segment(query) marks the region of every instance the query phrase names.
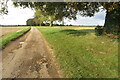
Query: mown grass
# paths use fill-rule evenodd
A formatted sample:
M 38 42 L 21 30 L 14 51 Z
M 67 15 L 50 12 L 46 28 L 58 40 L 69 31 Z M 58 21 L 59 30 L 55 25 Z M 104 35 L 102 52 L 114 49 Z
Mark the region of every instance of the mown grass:
M 57 60 L 60 65 L 60 68 L 64 71 L 64 75 L 65 77 L 74 78 L 114 78 L 118 77 L 118 41 L 115 39 L 110 39 L 104 36 L 95 36 L 95 34 L 93 30 L 76 30 L 72 29 L 56 28 L 51 28 L 47 27 L 41 28 L 43 27 L 38 27 L 38 28 L 42 33 L 43 34 L 50 45 L 50 46 L 53 50 Z
M 21 36 L 29 30 L 30 30 L 30 26 L 29 28 L 25 28 L 17 32 L 13 32 L 1 39 L 0 40 L 0 49 L 4 48 L 9 42 Z

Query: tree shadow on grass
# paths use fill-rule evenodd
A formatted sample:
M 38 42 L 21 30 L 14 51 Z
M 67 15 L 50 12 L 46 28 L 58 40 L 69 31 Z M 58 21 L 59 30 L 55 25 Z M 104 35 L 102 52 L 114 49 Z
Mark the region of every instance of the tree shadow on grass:
M 64 32 L 68 34 L 66 35 L 68 35 L 81 36 L 83 36 L 89 33 L 89 31 L 87 30 L 80 30 L 68 29 L 64 29 L 66 30 L 62 30 L 59 32 Z

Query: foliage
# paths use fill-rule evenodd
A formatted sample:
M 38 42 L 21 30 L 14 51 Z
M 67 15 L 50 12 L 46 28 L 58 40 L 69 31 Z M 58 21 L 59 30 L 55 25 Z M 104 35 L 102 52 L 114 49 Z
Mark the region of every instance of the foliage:
M 103 7 L 105 9 L 109 11 L 112 11 L 116 9 L 119 9 L 120 2 L 100 2 L 100 3 Z
M 26 22 L 28 26 L 38 26 L 42 25 L 42 23 L 39 19 L 35 17 L 36 18 L 28 19 Z
M 46 21 L 50 23 L 50 26 L 52 26 L 53 25 L 53 21 L 58 20 L 58 21 L 62 21 L 63 20 L 63 16 L 62 16 L 64 14 L 58 15 L 58 12 L 57 11 L 56 12 L 54 10 L 58 10 L 58 8 L 57 8 L 58 5 L 57 6 L 55 5 L 55 6 L 53 6 L 54 4 L 53 3 L 50 3 L 48 4 L 48 3 L 45 4 L 42 6 L 42 8 L 40 7 L 35 8 L 36 9 L 36 13 L 35 13 L 36 17 L 38 17 L 38 19 L 40 19 L 41 21 Z M 57 5 L 58 3 L 56 3 Z M 50 4 L 52 4 L 50 5 Z M 51 12 L 51 11 L 53 11 Z M 51 6 L 52 5 L 52 6 Z M 60 8 L 60 7 L 59 7 Z M 60 14 L 60 13 L 59 13 Z
M 70 19 L 76 19 L 76 16 L 78 12 L 79 11 L 81 15 L 86 16 L 93 16 L 95 12 L 98 12 L 99 11 L 99 7 L 102 6 L 97 3 L 84 2 L 80 3 L 82 2 L 56 2 L 58 3 L 50 2 L 32 2 L 34 3 L 30 2 L 14 2 L 15 7 L 16 6 L 29 7 L 31 7 L 36 9 L 40 9 L 44 14 L 45 12 L 45 15 L 54 15 L 56 19 L 57 20 L 61 20 L 59 21 L 63 20 L 63 17 L 66 17 Z
M 48 17 L 48 15 L 45 15 L 40 9 L 36 9 L 35 16 L 36 17 L 40 24 L 40 26 L 43 22 L 47 21 Z
M 29 7 L 40 9 L 42 13 L 43 12 L 45 15 L 54 16 L 55 18 L 55 20 L 59 20 L 62 21 L 64 17 L 65 18 L 74 19 L 74 20 L 76 19 L 76 15 L 79 14 L 83 16 L 94 16 L 95 13 L 100 11 L 100 9 L 105 9 L 106 11 L 106 15 L 105 24 L 103 30 L 104 28 L 104 32 L 109 33 L 117 33 L 119 29 L 118 29 L 120 24 L 119 21 L 120 21 L 118 17 L 120 17 L 120 13 L 119 15 L 120 9 L 120 2 L 61 2 L 63 3 L 59 2 L 58 2 L 54 4 L 54 2 L 41 2 L 35 3 L 37 2 L 31 3 L 32 2 L 26 3 L 22 3 L 23 2 L 19 3 L 14 3 L 20 6 L 27 7 L 31 6 Z
M 36 25 L 34 19 L 28 19 L 26 22 L 28 26 L 35 26 Z
M 7 4 L 8 0 L 2 0 L 4 1 L 0 1 L 0 15 L 3 15 L 8 13 L 8 8 Z
M 56 20 L 62 21 L 65 18 L 74 19 L 74 20 L 76 19 L 76 15 L 79 14 L 83 16 L 94 16 L 95 13 L 100 11 L 100 9 L 106 10 L 106 16 L 104 28 L 104 32 L 108 33 L 112 33 L 119 34 L 117 33 L 120 29 L 119 28 L 120 23 L 118 22 L 120 21 L 118 17 L 120 17 L 120 2 L 56 2 L 58 3 L 50 2 L 14 2 L 14 4 L 16 7 L 20 6 L 25 8 L 26 7 L 30 7 L 35 9 L 37 10 L 35 11 L 40 10 L 43 16 L 44 13 L 44 17 L 46 17 L 52 17 L 47 19 L 50 19 L 50 25 L 52 25 L 53 21 Z M 45 20 L 41 18 L 44 18 L 42 17 L 38 19 Z M 45 16 L 46 15 L 48 16 Z M 51 19 L 52 18 L 54 19 Z
M 102 36 L 98 36 L 100 37 L 95 36 L 94 31 L 92 30 L 84 30 L 64 29 L 64 27 L 60 28 L 56 28 L 43 27 L 39 28 L 38 28 L 42 33 L 45 37 L 48 42 L 49 42 L 50 46 L 52 49 L 60 65 L 60 67 L 64 72 L 65 77 L 74 78 L 117 78 L 118 76 L 118 44 L 117 40 L 106 38 L 108 37 Z
M 103 34 L 103 27 L 98 25 L 97 27 L 96 25 L 95 32 L 98 37 L 99 36 Z
M 109 33 L 112 33 L 112 34 L 118 34 L 119 31 L 120 29 L 119 29 L 120 27 L 119 27 L 120 23 L 119 23 L 120 20 L 119 17 L 120 17 L 120 13 L 119 12 L 120 12 L 120 3 L 114 3 L 112 6 L 114 5 L 115 6 L 115 8 L 114 7 L 112 7 L 111 8 L 109 7 L 109 9 L 107 10 L 106 19 L 105 19 L 105 25 L 104 25 L 104 29 L 106 33 L 110 34 Z M 109 2 L 109 6 L 111 6 Z M 107 9 L 107 8 L 106 9 Z M 111 9 L 112 8 L 112 9 Z

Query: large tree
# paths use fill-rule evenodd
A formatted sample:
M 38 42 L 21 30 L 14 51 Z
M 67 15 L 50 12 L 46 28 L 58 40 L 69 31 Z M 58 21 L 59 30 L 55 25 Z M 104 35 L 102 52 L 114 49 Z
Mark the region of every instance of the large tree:
M 36 9 L 35 16 L 38 20 L 41 20 L 39 21 L 43 23 L 44 22 L 49 22 L 50 26 L 52 26 L 53 22 L 53 21 L 57 20 L 55 18 L 55 14 L 50 15 L 52 14 L 47 14 L 43 11 L 39 10 L 41 9 Z M 40 22 L 40 24 L 41 24 L 41 23 Z
M 114 32 L 118 34 L 119 34 L 120 30 L 120 2 L 111 2 L 109 3 L 101 3 L 101 4 L 104 8 L 106 10 L 106 14 L 104 27 L 104 31 L 107 33 L 114 33 Z
M 14 2 L 14 5 L 17 6 L 26 7 L 37 8 L 41 10 L 43 12 L 44 12 L 45 15 L 54 16 L 55 18 L 56 19 L 62 21 L 64 17 L 65 18 L 66 17 L 70 19 L 76 19 L 76 17 L 77 13 L 78 13 L 83 16 L 94 16 L 94 15 L 97 11 L 98 13 L 100 9 L 102 6 L 104 10 L 105 8 L 106 12 L 106 16 L 105 20 L 104 31 L 107 33 L 113 32 L 113 28 L 118 30 L 120 22 L 119 24 L 120 19 L 119 21 L 120 13 L 119 14 L 120 10 L 119 12 L 120 8 L 120 2 L 55 2 L 57 3 L 51 2 Z
M 27 25 L 30 26 L 41 26 L 42 24 L 42 23 L 39 19 L 35 17 L 35 18 L 28 19 L 26 22 Z
M 38 21 L 39 21 L 40 27 L 42 23 L 46 21 L 47 21 L 48 17 L 49 16 L 45 15 L 44 14 L 40 9 L 36 9 L 35 16 Z
M 39 17 L 44 16 L 42 17 L 47 17 L 48 20 L 50 24 L 51 27 L 53 23 L 53 21 L 59 20 L 57 21 L 62 21 L 64 17 L 72 18 L 76 17 L 72 15 L 75 15 L 72 13 L 71 15 L 68 9 L 69 7 L 68 8 L 66 3 L 59 3 L 61 2 L 57 3 L 50 2 L 48 3 L 38 3 L 40 4 L 36 3 L 33 5 L 38 5 L 40 6 L 35 6 L 36 12 L 37 13 L 36 16 Z
M 119 23 L 120 19 L 119 16 L 120 18 L 120 2 L 99 2 L 89 3 L 91 2 L 87 3 L 81 3 L 75 2 L 77 3 L 70 3 L 70 5 L 76 10 L 74 11 L 79 11 L 82 16 L 94 16 L 95 12 L 99 12 L 101 7 L 103 10 L 106 10 L 106 14 L 104 28 L 104 32 L 109 33 L 117 33 L 117 35 L 119 31 L 120 33 L 119 29 L 120 31 L 120 21 Z

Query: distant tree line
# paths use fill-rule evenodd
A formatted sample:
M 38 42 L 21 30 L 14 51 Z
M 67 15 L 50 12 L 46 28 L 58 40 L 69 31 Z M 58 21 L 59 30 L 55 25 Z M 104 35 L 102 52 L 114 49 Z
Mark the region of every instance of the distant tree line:
M 26 22 L 27 25 L 30 26 L 41 26 L 39 25 L 44 26 L 44 23 L 40 23 L 40 21 L 38 19 L 34 18 L 30 19 L 29 18 Z
M 45 22 L 46 23 L 42 22 L 36 18 L 31 18 L 33 19 L 29 19 L 26 21 L 26 25 L 29 26 L 49 26 L 50 24 L 51 23 Z M 74 26 L 70 24 L 70 25 L 59 24 L 55 23 L 55 24 L 52 23 L 53 26 Z

